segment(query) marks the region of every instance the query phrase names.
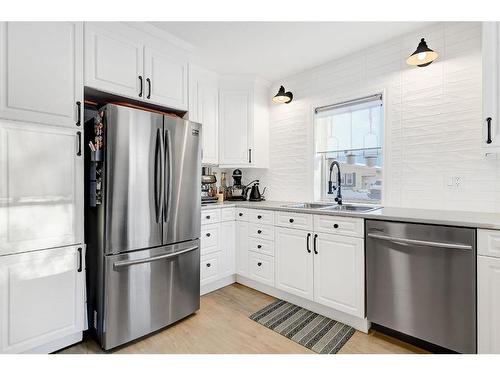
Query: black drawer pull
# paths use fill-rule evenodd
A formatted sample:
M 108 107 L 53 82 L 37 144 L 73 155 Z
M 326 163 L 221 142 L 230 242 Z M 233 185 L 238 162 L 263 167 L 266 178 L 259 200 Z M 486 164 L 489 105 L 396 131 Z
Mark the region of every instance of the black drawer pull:
M 143 93 L 143 80 L 142 76 L 138 76 L 140 83 L 140 91 L 138 95 L 140 97 L 142 97 Z
M 262 216 L 260 215 L 257 216 L 258 219 L 262 219 Z
M 79 259 L 79 263 L 78 263 L 79 265 L 77 271 L 77 272 L 81 272 L 82 270 L 82 248 L 78 248 L 77 251 L 78 251 Z
M 334 224 L 333 226 L 336 230 L 339 226 L 338 224 Z
M 210 215 L 207 215 L 206 218 L 207 220 L 210 219 Z
M 81 130 L 76 132 L 77 136 L 77 150 L 76 154 L 77 156 L 81 156 L 82 154 L 81 140 L 82 136 Z
M 309 242 L 310 236 L 311 238 L 311 233 L 308 233 L 307 235 L 307 239 L 306 248 L 308 253 L 311 253 Z
M 148 92 L 147 99 L 150 99 L 151 97 L 151 81 L 148 77 L 146 80 L 148 84 Z
M 492 142 L 491 133 L 491 123 L 492 119 L 493 118 L 489 117 L 486 119 L 487 123 L 487 139 L 486 143 L 489 144 L 493 143 Z
M 208 263 L 205 265 L 209 268 L 211 265 L 212 264 Z
M 262 245 L 257 245 L 257 248 L 260 249 L 262 248 Z
M 243 216 L 243 213 L 240 212 L 239 215 L 240 217 Z
M 212 235 L 210 233 L 206 233 L 206 237 L 210 237 Z
M 289 220 L 290 223 L 293 223 L 294 221 L 293 217 L 292 219 L 291 217 Z
M 258 230 L 257 233 L 260 234 L 263 232 L 260 230 Z
M 260 267 L 262 264 L 263 263 L 259 262 L 256 264 Z
M 77 119 L 76 126 L 80 126 L 81 124 L 81 102 L 79 101 L 76 102 L 77 108 Z

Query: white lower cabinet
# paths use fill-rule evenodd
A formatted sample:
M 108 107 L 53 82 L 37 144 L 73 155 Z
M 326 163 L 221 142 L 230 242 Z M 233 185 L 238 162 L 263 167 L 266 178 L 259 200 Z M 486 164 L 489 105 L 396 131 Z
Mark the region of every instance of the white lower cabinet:
M 270 286 L 275 286 L 274 277 L 274 258 L 270 256 L 257 253 L 249 250 L 248 255 L 248 277 L 254 280 Z
M 315 238 L 314 273 L 314 301 L 326 306 L 339 310 L 358 317 L 364 317 L 364 240 L 360 238 L 326 234 L 315 234 Z
M 235 247 L 236 243 L 235 239 L 236 235 L 235 231 L 236 229 L 236 224 L 234 220 L 230 221 L 224 222 L 221 223 L 221 246 L 223 258 L 221 264 L 221 276 L 229 276 L 235 274 Z
M 85 285 L 84 246 L 71 246 L 61 248 L 4 256 L 0 257 L 0 353 L 16 353 L 34 351 L 39 347 L 62 338 L 83 332 L 84 323 L 84 297 Z
M 477 256 L 477 274 L 478 280 L 477 284 L 478 296 L 478 353 L 483 354 L 500 354 L 500 262 L 500 258 L 496 258 L 483 256 Z
M 313 254 L 310 247 L 312 234 L 311 232 L 300 230 L 276 227 L 275 232 L 276 282 L 276 288 L 299 296 L 311 300 L 313 299 Z
M 201 284 L 205 284 L 216 281 L 219 277 L 220 271 L 221 255 L 221 251 L 209 254 L 201 257 L 201 261 L 200 274 Z
M 244 276 L 248 276 L 248 226 L 249 226 L 248 222 L 241 221 L 237 221 L 236 224 L 236 274 Z

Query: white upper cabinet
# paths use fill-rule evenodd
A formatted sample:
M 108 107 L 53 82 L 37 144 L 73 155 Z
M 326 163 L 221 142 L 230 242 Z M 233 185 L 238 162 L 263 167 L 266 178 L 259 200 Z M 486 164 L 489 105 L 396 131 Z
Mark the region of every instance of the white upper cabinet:
M 189 105 L 189 119 L 192 121 L 202 123 L 202 134 L 203 140 L 202 149 L 203 151 L 202 164 L 217 165 L 219 161 L 219 137 L 218 130 L 219 116 L 218 79 L 217 74 L 192 65 L 190 66 Z
M 79 147 L 84 147 L 78 144 L 78 128 L 71 129 L 0 120 L 0 256 L 15 253 L 83 243 L 83 156 L 78 156 Z
M 72 127 L 78 122 L 78 113 L 77 102 L 83 103 L 83 23 L 63 22 L 1 22 L 0 27 L 0 118 Z
M 307 299 L 313 300 L 313 264 L 312 241 L 312 233 L 307 231 L 277 227 L 275 227 L 275 233 L 276 281 L 276 288 L 280 289 Z
M 52 341 L 74 334 L 81 334 L 84 328 L 85 259 L 84 246 L 74 246 L 0 257 L 0 353 L 43 352 L 39 347 Z
M 85 85 L 97 89 L 107 92 L 114 93 L 138 99 L 144 98 L 144 88 L 145 80 L 143 72 L 144 56 L 144 49 L 143 44 L 119 32 L 110 28 L 101 27 L 94 24 L 85 24 Z
M 148 101 L 171 108 L 187 110 L 188 105 L 188 94 L 187 90 L 188 86 L 187 82 L 188 76 L 188 66 L 187 61 L 183 59 L 153 48 L 145 47 L 145 64 L 144 68 L 145 84 L 144 88 L 145 92 L 145 96 Z
M 224 167 L 245 167 L 268 168 L 269 152 L 269 100 L 268 84 L 259 80 L 250 80 L 246 78 L 224 77 L 221 81 L 219 108 L 219 164 Z
M 314 235 L 316 236 L 314 248 L 316 252 L 314 259 L 314 300 L 319 303 L 355 316 L 362 318 L 364 317 L 364 241 L 362 238 L 357 238 L 319 233 Z
M 186 112 L 188 105 L 188 62 L 186 52 L 137 29 L 133 29 L 119 23 L 107 23 L 103 24 L 85 23 L 85 86 L 106 92 Z
M 483 112 L 482 127 L 483 131 L 482 144 L 485 152 L 500 152 L 500 79 L 500 27 L 498 22 L 483 22 L 483 38 L 482 42 L 483 66 Z

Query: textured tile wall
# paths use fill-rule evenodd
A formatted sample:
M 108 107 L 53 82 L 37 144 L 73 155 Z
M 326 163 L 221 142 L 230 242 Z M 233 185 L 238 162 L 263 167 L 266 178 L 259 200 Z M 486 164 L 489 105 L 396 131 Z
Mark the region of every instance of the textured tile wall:
M 482 89 L 481 74 L 481 23 L 440 23 L 428 28 L 400 37 L 275 83 L 269 95 L 273 95 L 281 83 L 294 92 L 294 101 L 288 105 L 272 105 L 270 128 L 270 170 L 244 170 L 246 179 L 261 178 L 263 186 L 268 186 L 267 199 L 297 201 L 314 199 L 312 109 L 319 104 L 332 103 L 373 93 L 384 90 L 386 110 L 386 168 L 384 205 L 391 206 L 486 211 L 500 211 L 499 161 L 485 159 L 481 151 L 481 127 L 482 123 L 481 102 Z M 431 47 L 440 54 L 440 59 L 424 69 L 406 66 L 406 57 L 415 49 L 420 37 L 425 37 Z M 460 188 L 449 188 L 446 181 L 453 176 L 461 177 L 463 182 Z

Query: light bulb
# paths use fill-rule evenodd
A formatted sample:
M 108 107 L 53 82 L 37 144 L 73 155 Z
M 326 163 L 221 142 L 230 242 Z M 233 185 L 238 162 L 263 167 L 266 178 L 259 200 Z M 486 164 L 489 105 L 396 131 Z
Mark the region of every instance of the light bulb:
M 417 56 L 418 60 L 422 61 L 426 59 L 427 55 L 427 53 L 425 52 L 419 52 Z

